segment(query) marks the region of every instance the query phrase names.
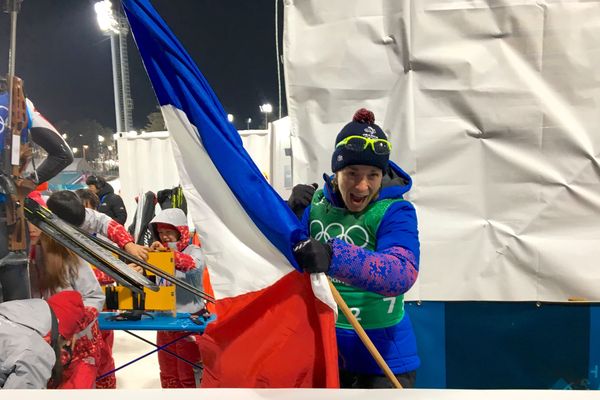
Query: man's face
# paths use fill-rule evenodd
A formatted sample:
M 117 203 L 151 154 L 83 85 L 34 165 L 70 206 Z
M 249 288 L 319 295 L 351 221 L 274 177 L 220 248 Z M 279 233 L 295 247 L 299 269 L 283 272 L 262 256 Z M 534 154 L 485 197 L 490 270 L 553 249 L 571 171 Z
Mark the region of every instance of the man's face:
M 98 190 L 96 186 L 97 185 L 91 184 L 89 186 L 88 184 L 88 189 L 91 191 L 95 194 L 99 193 L 98 192 Z
M 364 165 L 351 165 L 344 168 L 336 173 L 336 178 L 341 197 L 347 209 L 352 212 L 359 212 L 364 210 L 368 205 L 377 195 L 382 183 L 382 170 L 376 167 Z
M 175 229 L 163 227 L 156 228 L 160 239 L 162 243 L 177 242 L 179 238 L 179 233 L 180 232 Z

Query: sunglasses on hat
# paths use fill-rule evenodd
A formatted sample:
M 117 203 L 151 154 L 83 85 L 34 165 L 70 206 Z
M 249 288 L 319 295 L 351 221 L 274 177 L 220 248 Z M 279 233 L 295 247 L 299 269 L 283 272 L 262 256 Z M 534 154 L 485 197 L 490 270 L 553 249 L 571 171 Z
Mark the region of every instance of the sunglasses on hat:
M 390 154 L 391 150 L 391 143 L 384 139 L 374 139 L 368 138 L 361 136 L 353 135 L 345 138 L 336 145 L 336 148 L 344 146 L 347 149 L 351 151 L 360 152 L 366 150 L 369 145 L 370 145 L 374 153 L 378 155 L 385 155 Z

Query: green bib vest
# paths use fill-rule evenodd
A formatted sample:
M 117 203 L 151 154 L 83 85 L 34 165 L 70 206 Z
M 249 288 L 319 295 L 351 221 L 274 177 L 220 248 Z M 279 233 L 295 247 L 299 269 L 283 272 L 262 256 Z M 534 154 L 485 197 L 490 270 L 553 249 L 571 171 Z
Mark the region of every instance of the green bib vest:
M 366 209 L 359 213 L 352 213 L 346 209 L 335 207 L 326 199 L 322 190 L 318 190 L 313 197 L 310 214 L 310 236 L 323 243 L 332 238 L 338 238 L 348 243 L 373 251 L 376 246 L 376 233 L 383 216 L 391 204 L 402 199 L 388 199 L 380 200 L 370 204 Z M 365 329 L 375 329 L 387 327 L 397 324 L 404 317 L 403 295 L 392 297 L 387 297 L 346 284 L 334 278 L 331 280 L 354 315 Z M 351 329 L 352 327 L 343 314 L 339 313 L 336 326 L 340 328 Z

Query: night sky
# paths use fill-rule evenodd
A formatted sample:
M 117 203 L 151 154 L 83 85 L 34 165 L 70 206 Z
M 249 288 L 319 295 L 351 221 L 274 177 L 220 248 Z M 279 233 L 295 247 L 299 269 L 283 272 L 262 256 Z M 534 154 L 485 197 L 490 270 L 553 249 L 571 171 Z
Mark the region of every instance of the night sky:
M 23 0 L 18 19 L 16 61 L 16 74 L 24 80 L 26 93 L 43 115 L 52 122 L 93 119 L 110 128 L 115 129 L 110 41 L 98 28 L 92 0 Z M 277 105 L 277 71 L 275 49 L 274 0 L 153 0 L 152 3 L 190 54 L 215 91 L 227 112 L 235 116 L 237 129 L 246 129 L 246 118 L 252 117 L 252 128 L 257 128 L 262 118 L 258 106 L 266 102 Z M 146 116 L 156 110 L 157 103 L 133 40 L 129 34 L 129 53 L 131 93 L 134 102 L 133 127 L 140 129 L 147 123 Z M 3 12 L 0 16 L 0 74 L 5 75 L 8 68 L 9 16 Z M 280 3 L 279 16 L 281 22 L 283 11 Z

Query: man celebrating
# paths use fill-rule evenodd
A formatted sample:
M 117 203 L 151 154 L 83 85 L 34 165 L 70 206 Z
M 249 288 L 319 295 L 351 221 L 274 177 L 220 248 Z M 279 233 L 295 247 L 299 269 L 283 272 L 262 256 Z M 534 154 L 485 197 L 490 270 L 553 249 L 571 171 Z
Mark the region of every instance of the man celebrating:
M 333 177 L 325 176 L 325 189 L 315 191 L 314 186 L 300 185 L 294 188 L 288 203 L 297 216 L 303 211 L 302 220 L 309 230 L 311 238 L 294 246 L 294 255 L 300 267 L 309 272 L 324 272 L 331 277 L 336 288 L 368 334 L 403 387 L 414 387 L 415 371 L 420 363 L 417 353 L 415 338 L 409 318 L 404 309 L 403 295 L 416 281 L 419 263 L 419 241 L 415 208 L 401 197 L 412 187 L 411 177 L 389 160 L 391 145 L 382 129 L 374 123 L 374 114 L 364 108 L 357 111 L 352 121 L 344 126 L 336 138 L 332 161 Z M 342 388 L 382 388 L 391 386 L 347 319 L 341 314 L 336 324 L 340 369 L 340 382 Z

